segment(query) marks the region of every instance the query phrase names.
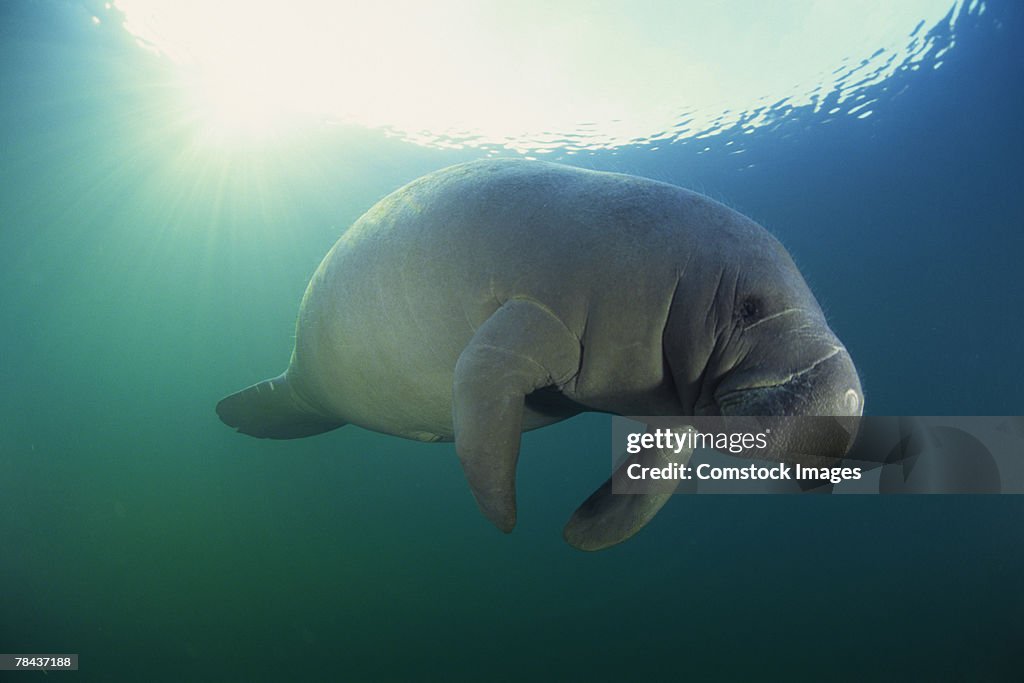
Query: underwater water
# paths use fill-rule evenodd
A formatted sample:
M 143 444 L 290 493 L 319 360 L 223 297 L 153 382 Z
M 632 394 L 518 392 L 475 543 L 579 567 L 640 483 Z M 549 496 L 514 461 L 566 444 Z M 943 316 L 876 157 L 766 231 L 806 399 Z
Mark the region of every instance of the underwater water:
M 71 3 L 11 2 L 0 13 L 0 653 L 79 653 L 80 671 L 80 681 L 603 680 L 638 677 L 809 680 L 1019 680 L 1024 669 L 1024 497 L 1011 496 L 676 496 L 639 536 L 604 553 L 581 553 L 563 543 L 560 531 L 572 511 L 608 476 L 610 417 L 590 414 L 524 435 L 518 478 L 519 524 L 505 537 L 479 514 L 450 444 L 420 444 L 350 427 L 310 439 L 272 442 L 243 437 L 220 423 L 212 408 L 222 396 L 284 370 L 291 350 L 296 310 L 310 275 L 344 229 L 383 195 L 428 171 L 486 155 L 490 150 L 425 147 L 353 125 L 314 126 L 247 143 L 205 137 L 177 102 L 178 88 L 159 58 L 137 59 L 128 34 L 92 30 L 88 15 Z M 698 190 L 756 219 L 786 244 L 860 371 L 869 415 L 1019 415 L 1024 407 L 1024 294 L 1020 262 L 1024 247 L 1024 5 L 1007 0 L 961 16 L 944 63 L 896 73 L 879 87 L 871 117 L 803 108 L 755 129 L 726 129 L 711 137 L 592 150 L 547 150 L 544 159 L 655 178 Z M 3 681 L 41 674 L 0 672 Z

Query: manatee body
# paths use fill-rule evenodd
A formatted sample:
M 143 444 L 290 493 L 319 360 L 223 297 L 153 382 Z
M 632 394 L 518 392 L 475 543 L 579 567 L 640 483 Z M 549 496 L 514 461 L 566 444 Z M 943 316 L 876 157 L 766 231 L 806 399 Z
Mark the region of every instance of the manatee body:
M 830 329 L 816 301 L 781 243 L 750 219 L 702 195 L 649 179 L 530 161 L 492 160 L 457 165 L 422 177 L 382 199 L 345 232 L 323 260 L 305 292 L 298 317 L 294 352 L 284 373 L 223 399 L 216 408 L 223 422 L 255 437 L 287 439 L 317 434 L 349 423 L 392 435 L 426 441 L 452 440 L 480 509 L 500 529 L 510 532 L 515 522 L 515 474 L 521 432 L 554 423 L 586 410 L 635 415 L 859 415 L 864 405 L 859 381 L 849 354 Z M 609 481 L 579 509 L 564 532 L 569 543 L 588 550 L 606 547 L 635 534 L 663 505 L 667 496 L 611 495 Z

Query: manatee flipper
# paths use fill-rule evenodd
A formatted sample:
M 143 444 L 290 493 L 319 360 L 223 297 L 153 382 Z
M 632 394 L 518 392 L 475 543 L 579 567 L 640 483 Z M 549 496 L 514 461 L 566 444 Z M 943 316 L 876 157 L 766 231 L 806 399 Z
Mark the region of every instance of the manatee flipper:
M 284 439 L 299 438 L 319 434 L 343 426 L 345 422 L 321 414 L 298 396 L 288 380 L 285 373 L 251 386 L 221 400 L 216 407 L 217 414 L 223 422 L 242 433 L 259 438 Z
M 608 480 L 584 501 L 574 513 L 564 528 L 563 535 L 567 543 L 580 550 L 591 551 L 601 550 L 623 542 L 637 533 L 650 521 L 671 497 L 684 479 L 647 480 L 631 480 L 626 472 L 631 465 L 637 464 L 644 468 L 662 468 L 675 464 L 683 467 L 689 462 L 693 448 L 683 448 L 678 452 L 649 448 L 629 457 L 620 465 Z M 679 434 L 691 428 L 684 427 L 672 430 Z
M 552 312 L 536 302 L 517 299 L 505 303 L 480 326 L 461 354 L 456 365 L 453 389 L 453 416 L 456 451 L 473 494 L 482 513 L 503 532 L 510 533 L 516 521 L 515 480 L 526 396 L 537 389 L 564 384 L 577 373 L 580 359 L 580 342 Z

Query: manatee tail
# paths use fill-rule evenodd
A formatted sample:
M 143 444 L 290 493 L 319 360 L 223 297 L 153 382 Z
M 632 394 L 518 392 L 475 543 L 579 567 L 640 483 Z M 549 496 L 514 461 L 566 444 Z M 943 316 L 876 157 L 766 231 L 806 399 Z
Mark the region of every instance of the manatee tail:
M 323 433 L 344 426 L 345 422 L 319 413 L 298 396 L 284 374 L 256 384 L 223 399 L 216 405 L 216 412 L 222 421 L 242 433 L 259 438 L 284 439 L 299 438 Z

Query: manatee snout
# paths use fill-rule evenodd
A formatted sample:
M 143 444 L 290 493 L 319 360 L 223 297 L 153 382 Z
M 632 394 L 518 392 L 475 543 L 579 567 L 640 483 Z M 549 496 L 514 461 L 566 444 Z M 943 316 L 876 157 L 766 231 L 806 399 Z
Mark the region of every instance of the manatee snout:
M 839 346 L 832 354 L 808 368 L 779 383 L 716 392 L 715 403 L 721 415 L 730 416 L 861 416 L 863 409 L 863 395 L 857 372 L 846 349 Z
M 761 424 L 769 427 L 772 434 L 769 451 L 758 456 L 811 466 L 825 465 L 845 456 L 855 438 L 864 403 L 861 386 L 855 367 L 846 349 L 838 346 L 834 353 L 784 381 L 770 385 L 728 390 L 716 396 L 716 407 L 719 415 L 726 417 L 758 416 Z

